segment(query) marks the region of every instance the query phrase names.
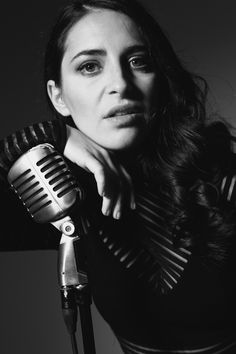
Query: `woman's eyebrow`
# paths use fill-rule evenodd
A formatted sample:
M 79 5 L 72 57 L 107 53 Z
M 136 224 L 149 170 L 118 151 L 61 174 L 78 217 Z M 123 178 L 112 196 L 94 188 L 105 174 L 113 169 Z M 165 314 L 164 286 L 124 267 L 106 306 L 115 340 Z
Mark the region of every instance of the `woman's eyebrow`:
M 125 50 L 125 54 L 129 54 L 128 55 L 133 53 L 136 52 L 146 52 L 148 51 L 147 47 L 143 44 L 136 44 L 128 46 Z
M 106 51 L 102 49 L 85 49 L 87 50 L 83 50 L 79 52 L 74 56 L 73 57 L 71 60 L 71 62 L 77 58 L 83 55 L 97 55 L 104 56 L 106 55 Z
M 70 62 L 72 62 L 77 58 L 83 55 L 97 55 L 104 56 L 107 54 L 105 49 L 86 49 L 79 52 L 74 56 L 73 57 Z M 133 53 L 134 52 L 142 51 L 143 52 L 148 50 L 144 44 L 135 44 L 133 45 L 127 46 L 124 51 L 125 54 L 128 55 Z

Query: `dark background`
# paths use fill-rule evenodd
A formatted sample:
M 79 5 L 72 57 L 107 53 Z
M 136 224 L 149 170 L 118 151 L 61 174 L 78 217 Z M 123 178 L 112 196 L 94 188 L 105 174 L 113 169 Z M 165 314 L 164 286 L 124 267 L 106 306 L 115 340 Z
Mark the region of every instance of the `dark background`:
M 0 258 L 0 354 L 24 354 L 71 354 L 70 342 L 65 329 L 61 314 L 56 272 L 57 253 L 52 251 L 29 251 L 25 252 L 16 252 L 1 253 Z M 200 0 L 196 1 L 190 0 L 142 0 L 157 18 L 167 33 L 177 52 L 189 69 L 200 74 L 206 78 L 210 87 L 208 110 L 224 116 L 226 120 L 235 127 L 236 123 L 236 33 L 235 16 L 236 4 L 234 0 Z M 0 138 L 28 124 L 50 118 L 45 101 L 42 86 L 42 66 L 43 50 L 51 23 L 59 6 L 64 3 L 60 0 L 41 1 L 39 2 L 24 0 L 20 2 L 5 2 L 1 4 L 1 54 L 0 58 L 1 76 L 1 123 Z M 97 349 L 97 354 L 120 354 L 119 345 L 110 330 L 93 307 L 94 325 Z M 11 221 L 14 222 L 14 214 Z

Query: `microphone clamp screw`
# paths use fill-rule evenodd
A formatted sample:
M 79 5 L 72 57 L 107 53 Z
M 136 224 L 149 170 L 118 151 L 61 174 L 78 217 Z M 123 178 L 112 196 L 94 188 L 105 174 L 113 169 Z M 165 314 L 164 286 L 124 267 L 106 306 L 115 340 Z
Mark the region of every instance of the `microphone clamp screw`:
M 72 236 L 73 235 L 75 231 L 75 227 L 73 223 L 71 221 L 67 221 L 63 223 L 61 227 L 61 229 L 62 233 L 68 236 Z

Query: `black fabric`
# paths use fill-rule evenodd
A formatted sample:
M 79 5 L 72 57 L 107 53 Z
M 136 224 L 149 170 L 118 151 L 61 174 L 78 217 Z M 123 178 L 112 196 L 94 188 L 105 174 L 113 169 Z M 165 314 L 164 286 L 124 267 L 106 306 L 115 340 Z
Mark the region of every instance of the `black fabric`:
M 236 348 L 236 344 L 235 337 L 230 337 L 223 341 L 220 341 L 213 345 L 209 346 L 202 347 L 198 347 L 193 349 L 177 349 L 171 350 L 171 352 L 163 350 L 159 347 L 158 348 L 141 346 L 126 340 L 122 338 L 118 337 L 119 342 L 125 354 L 162 354 L 166 353 L 177 354 L 231 354 L 235 354 Z
M 125 269 L 119 259 L 113 255 L 112 249 L 106 246 L 112 245 L 109 241 L 104 245 L 102 233 L 91 233 L 86 238 L 89 269 L 89 277 L 95 303 L 100 312 L 111 327 L 118 335 L 140 345 L 167 348 L 183 348 L 184 344 L 190 348 L 197 346 L 205 346 L 215 343 L 216 339 L 220 341 L 229 335 L 236 332 L 235 323 L 236 309 L 235 298 L 236 292 L 234 279 L 235 259 L 235 245 L 231 244 L 234 249 L 234 258 L 229 259 L 223 268 L 219 269 L 217 265 L 208 268 L 199 260 L 198 256 L 193 253 L 177 285 L 165 295 L 155 292 L 148 285 L 148 277 L 142 275 L 149 266 L 144 258 L 141 262 L 136 264 L 135 269 Z M 139 237 L 139 229 L 124 220 L 122 221 L 114 221 L 112 239 L 125 239 L 130 240 L 130 236 Z
M 232 241 L 230 247 L 230 255 L 221 266 L 204 262 L 193 249 L 183 273 L 175 286 L 170 291 L 163 294 L 149 286 L 149 273 L 147 269 L 152 266 L 153 254 L 145 242 L 141 241 L 146 238 L 145 227 L 140 227 L 141 220 L 145 222 L 142 216 L 143 204 L 138 205 L 137 210 L 128 212 L 121 220 L 117 221 L 109 217 L 104 217 L 101 213 L 101 199 L 98 195 L 96 185 L 93 176 L 71 164 L 72 169 L 79 183 L 86 193 L 85 202 L 78 201 L 71 212 L 80 228 L 82 215 L 87 224 L 85 239 L 85 250 L 87 259 L 89 280 L 94 301 L 100 313 L 118 336 L 136 344 L 147 347 L 170 348 L 191 348 L 210 345 L 222 341 L 230 336 L 236 337 L 236 284 L 235 280 L 236 246 L 236 237 Z M 14 193 L 6 186 L 6 182 L 2 182 L 0 186 L 1 200 L 4 206 L 2 216 L 4 223 L 1 233 L 1 250 L 52 249 L 57 249 L 59 240 L 59 233 L 50 225 L 35 224 Z M 1 162 L 4 178 L 9 167 L 24 149 L 30 145 L 24 145 L 24 141 L 29 141 L 29 132 L 26 128 L 19 138 L 11 136 L 7 142 L 1 142 Z M 43 129 L 36 125 L 33 130 L 32 137 L 32 143 L 37 144 L 45 141 L 50 134 L 52 143 L 56 136 L 57 130 L 50 131 L 50 125 L 46 125 Z M 232 160 L 231 170 L 233 176 L 236 169 L 236 161 Z M 157 275 L 162 264 L 157 262 L 155 271 Z M 165 207 L 157 199 L 156 204 L 162 205 L 162 212 L 165 216 Z M 129 261 L 135 259 L 136 254 L 137 260 L 128 268 Z
M 39 224 L 35 223 L 17 196 L 6 184 L 0 180 L 1 214 L 0 247 L 0 251 L 19 251 L 23 250 L 56 249 L 58 248 L 60 238 L 60 234 L 54 227 L 49 224 Z

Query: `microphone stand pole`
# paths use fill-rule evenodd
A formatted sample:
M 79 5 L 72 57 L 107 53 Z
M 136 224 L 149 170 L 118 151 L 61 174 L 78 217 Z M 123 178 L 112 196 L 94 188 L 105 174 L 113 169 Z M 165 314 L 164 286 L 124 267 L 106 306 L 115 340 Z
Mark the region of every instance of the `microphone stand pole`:
M 90 290 L 88 285 L 84 287 L 77 288 L 76 297 L 76 301 L 79 308 L 80 317 L 82 334 L 83 339 L 84 353 L 85 354 L 95 354 L 95 347 L 94 336 L 92 320 L 91 311 L 91 295 Z
M 83 266 L 83 246 L 81 237 L 77 235 L 74 224 L 70 217 L 66 216 L 64 218 L 51 223 L 62 232 L 62 235 L 59 248 L 58 261 L 58 275 L 61 294 L 63 317 L 69 333 L 70 333 L 73 352 L 73 354 L 78 354 L 77 344 L 75 338 L 77 315 L 77 307 L 79 307 L 82 335 L 83 340 L 84 354 L 96 354 L 93 328 L 91 312 L 91 294 L 88 282 L 88 278 Z

